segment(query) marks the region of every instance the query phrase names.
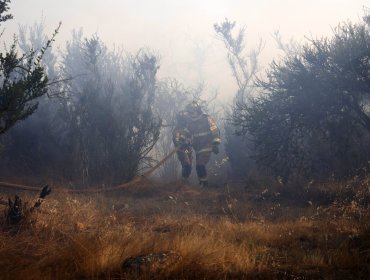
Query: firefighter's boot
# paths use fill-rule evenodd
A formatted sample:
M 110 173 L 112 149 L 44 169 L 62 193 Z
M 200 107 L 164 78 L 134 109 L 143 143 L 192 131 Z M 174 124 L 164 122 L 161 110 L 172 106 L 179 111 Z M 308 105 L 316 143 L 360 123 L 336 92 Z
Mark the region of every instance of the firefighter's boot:
M 208 184 L 207 173 L 205 165 L 196 165 L 196 169 L 199 181 L 200 187 L 208 187 Z

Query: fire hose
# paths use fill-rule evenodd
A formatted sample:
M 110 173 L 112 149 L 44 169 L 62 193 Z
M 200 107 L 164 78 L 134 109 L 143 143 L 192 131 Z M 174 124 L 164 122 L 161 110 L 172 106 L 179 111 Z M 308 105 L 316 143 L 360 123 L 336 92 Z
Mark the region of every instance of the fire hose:
M 97 188 L 91 189 L 93 188 L 77 189 L 67 189 L 68 192 L 77 193 L 96 193 L 114 191 L 123 189 L 136 184 L 140 182 L 144 179 L 148 177 L 161 166 L 176 153 L 177 149 L 174 149 L 168 154 L 154 166 L 150 168 L 150 169 L 139 176 L 134 177 L 131 181 L 118 185 L 106 188 Z M 35 187 L 31 186 L 17 184 L 6 182 L 0 182 L 0 187 L 3 188 L 19 190 L 27 191 L 40 192 L 42 188 Z

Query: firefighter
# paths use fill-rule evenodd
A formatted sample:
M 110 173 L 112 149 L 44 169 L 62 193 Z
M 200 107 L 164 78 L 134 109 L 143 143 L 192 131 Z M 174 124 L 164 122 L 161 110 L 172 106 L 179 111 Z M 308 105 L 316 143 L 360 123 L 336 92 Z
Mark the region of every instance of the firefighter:
M 201 106 L 196 102 L 192 102 L 186 106 L 185 110 L 189 115 L 189 121 L 187 126 L 190 133 L 192 137 L 192 143 L 196 156 L 196 170 L 199 181 L 201 187 L 208 187 L 208 182 L 206 166 L 210 159 L 212 151 L 217 155 L 219 151 L 218 145 L 221 143 L 220 132 L 215 122 L 212 117 L 207 114 L 203 113 Z
M 188 179 L 191 173 L 192 167 L 192 138 L 190 133 L 187 127 L 188 121 L 188 116 L 186 111 L 180 111 L 176 117 L 177 120 L 176 125 L 173 131 L 173 142 L 177 150 L 177 155 L 182 167 L 182 178 L 183 182 L 188 182 Z

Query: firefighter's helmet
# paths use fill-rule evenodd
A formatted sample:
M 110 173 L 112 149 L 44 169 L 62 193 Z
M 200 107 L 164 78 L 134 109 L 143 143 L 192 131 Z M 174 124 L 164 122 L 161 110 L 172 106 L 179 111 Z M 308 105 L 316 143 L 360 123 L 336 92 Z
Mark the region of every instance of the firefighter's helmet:
M 202 109 L 198 102 L 194 101 L 190 103 L 185 107 L 185 111 L 189 113 L 191 115 L 198 115 L 202 113 Z

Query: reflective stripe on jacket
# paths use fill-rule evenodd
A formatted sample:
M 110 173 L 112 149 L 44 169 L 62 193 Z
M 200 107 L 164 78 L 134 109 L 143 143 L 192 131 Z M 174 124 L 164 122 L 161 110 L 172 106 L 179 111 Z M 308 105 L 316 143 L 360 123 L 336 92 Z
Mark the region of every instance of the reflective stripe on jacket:
M 202 114 L 202 115 L 194 119 L 192 119 L 188 125 L 189 130 L 193 137 L 193 146 L 196 153 L 207 152 L 212 152 L 212 144 L 219 144 L 221 141 L 220 136 L 220 132 L 214 120 L 210 116 L 206 114 Z

